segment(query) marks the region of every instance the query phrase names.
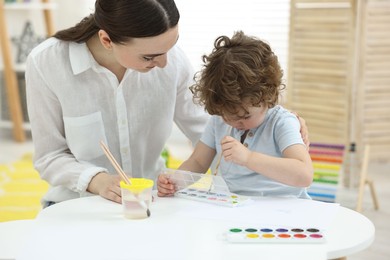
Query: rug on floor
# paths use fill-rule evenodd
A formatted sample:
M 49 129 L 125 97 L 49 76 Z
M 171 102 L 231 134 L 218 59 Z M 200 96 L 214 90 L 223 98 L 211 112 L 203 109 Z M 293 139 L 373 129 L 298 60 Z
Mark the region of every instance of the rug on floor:
M 21 160 L 8 164 L 0 164 L 0 222 L 24 219 L 34 219 L 42 208 L 40 201 L 42 197 L 47 191 L 49 187 L 48 183 L 40 178 L 39 174 L 33 167 L 32 158 L 32 154 L 29 153 L 22 156 Z M 183 162 L 168 155 L 167 162 L 167 167 L 175 169 Z
M 13 220 L 26 219 L 34 219 L 42 208 L 40 201 L 43 195 L 47 192 L 49 185 L 41 179 L 37 171 L 33 168 L 32 159 L 32 154 L 26 154 L 19 160 L 9 164 L 0 164 L 0 222 Z

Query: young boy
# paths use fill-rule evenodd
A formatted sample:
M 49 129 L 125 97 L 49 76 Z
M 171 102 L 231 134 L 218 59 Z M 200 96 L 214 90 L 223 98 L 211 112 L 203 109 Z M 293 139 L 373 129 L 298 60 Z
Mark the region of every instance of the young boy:
M 195 77 L 197 83 L 191 87 L 196 102 L 204 106 L 207 112 L 213 115 L 192 154 L 178 169 L 194 172 L 204 173 L 208 170 L 215 156 L 222 153 L 222 159 L 219 166 L 218 172 L 225 180 L 231 192 L 244 195 L 257 196 L 288 196 L 300 198 L 309 198 L 305 188 L 311 184 L 313 175 L 312 164 L 309 154 L 302 140 L 300 132 L 300 125 L 297 117 L 282 107 L 276 104 L 281 90 L 284 86 L 282 79 L 283 73 L 278 62 L 277 56 L 273 52 L 268 44 L 254 37 L 247 36 L 241 31 L 235 33 L 231 39 L 226 36 L 221 36 L 216 39 L 213 52 L 209 56 L 203 55 L 204 67 Z M 174 186 L 165 175 L 161 174 L 158 179 L 158 196 L 171 196 L 175 191 Z

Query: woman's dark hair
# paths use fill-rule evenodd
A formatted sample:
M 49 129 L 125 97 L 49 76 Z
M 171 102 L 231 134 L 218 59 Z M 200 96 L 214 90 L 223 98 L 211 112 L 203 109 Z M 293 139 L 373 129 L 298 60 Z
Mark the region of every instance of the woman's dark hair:
M 180 16 L 174 0 L 96 0 L 95 5 L 95 13 L 86 17 L 74 27 L 57 32 L 53 37 L 66 41 L 73 41 L 79 43 L 85 42 L 102 29 L 109 35 L 112 42 L 120 44 L 125 42 L 132 38 L 139 38 L 155 36 L 159 35 L 176 26 L 178 23 Z

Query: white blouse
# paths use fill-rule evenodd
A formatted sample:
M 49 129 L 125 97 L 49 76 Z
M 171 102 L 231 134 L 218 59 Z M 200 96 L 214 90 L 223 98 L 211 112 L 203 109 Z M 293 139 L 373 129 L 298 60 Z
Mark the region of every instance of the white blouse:
M 133 176 L 155 179 L 165 164 L 160 155 L 171 132 L 173 121 L 194 144 L 200 138 L 209 117 L 200 106 L 194 105 L 189 87 L 193 82 L 193 70 L 185 54 L 177 45 L 168 52 L 168 65 L 164 68 L 155 68 L 147 73 L 142 73 L 128 69 L 120 83 L 112 72 L 96 62 L 85 43 L 81 44 L 50 38 L 35 48 L 28 57 L 26 72 L 27 102 L 34 146 L 34 165 L 43 179 L 52 186 L 43 200 L 57 202 L 86 195 L 86 189 L 93 176 L 102 171 L 116 174 L 113 167 L 105 156 L 99 144 L 101 140 L 106 143 L 116 159 L 127 173 Z

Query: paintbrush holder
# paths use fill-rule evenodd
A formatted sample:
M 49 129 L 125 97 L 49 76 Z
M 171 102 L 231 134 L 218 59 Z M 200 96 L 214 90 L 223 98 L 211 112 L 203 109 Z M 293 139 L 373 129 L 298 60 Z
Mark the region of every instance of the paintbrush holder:
M 141 178 L 130 178 L 130 184 L 126 184 L 125 182 L 121 181 L 120 183 L 122 200 L 123 212 L 125 217 L 129 219 L 144 219 L 150 217 L 150 206 L 152 199 L 152 189 L 154 184 L 153 180 Z

